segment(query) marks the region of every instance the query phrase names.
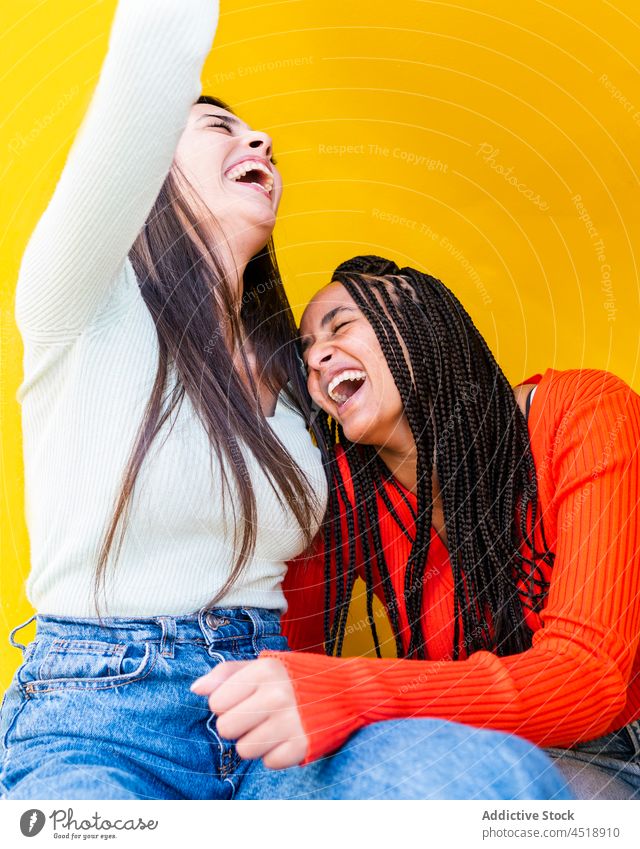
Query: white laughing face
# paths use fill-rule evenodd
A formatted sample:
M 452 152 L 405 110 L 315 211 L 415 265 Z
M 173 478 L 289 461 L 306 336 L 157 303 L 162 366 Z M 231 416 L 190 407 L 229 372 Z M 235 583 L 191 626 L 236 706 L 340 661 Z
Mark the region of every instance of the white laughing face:
M 268 134 L 253 130 L 245 123 L 225 109 L 204 103 L 192 105 L 187 124 L 176 147 L 175 161 L 187 177 L 208 209 L 221 224 L 224 232 L 233 238 L 233 244 L 252 256 L 266 244 L 272 233 L 282 192 L 282 180 L 273 160 L 272 141 Z
M 317 293 L 305 309 L 300 326 L 304 362 L 307 368 L 309 392 L 315 402 L 342 425 L 345 434 L 349 440 L 387 450 L 404 451 L 413 440 L 400 396 L 376 336 L 372 327 L 341 283 L 332 282 Z

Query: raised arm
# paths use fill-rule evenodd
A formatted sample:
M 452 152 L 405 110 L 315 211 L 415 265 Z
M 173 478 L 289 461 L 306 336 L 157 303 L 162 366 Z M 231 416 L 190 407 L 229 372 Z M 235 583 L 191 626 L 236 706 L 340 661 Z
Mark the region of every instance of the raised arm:
M 191 106 L 201 93 L 200 72 L 212 43 L 218 19 L 218 0 L 120 0 L 113 22 L 107 55 L 92 99 L 51 200 L 31 236 L 22 259 L 16 298 L 16 317 L 23 337 L 52 341 L 71 341 L 85 329 L 110 291 L 168 173 L 180 135 L 185 127 Z

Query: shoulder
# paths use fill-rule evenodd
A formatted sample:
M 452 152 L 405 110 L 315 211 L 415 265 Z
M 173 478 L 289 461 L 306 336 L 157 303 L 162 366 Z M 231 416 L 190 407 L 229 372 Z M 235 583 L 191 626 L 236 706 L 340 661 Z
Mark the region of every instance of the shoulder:
M 619 429 L 621 423 L 627 423 L 633 430 L 640 425 L 640 396 L 623 379 L 608 371 L 596 369 L 576 369 L 560 370 L 548 369 L 544 374 L 537 388 L 532 405 L 529 423 L 532 448 L 536 464 L 544 457 L 548 458 L 577 436 L 585 449 L 588 442 L 598 439 L 600 434 L 609 432 L 614 425 Z
M 636 394 L 632 388 L 621 378 L 611 372 L 605 370 L 584 368 L 561 370 L 548 369 L 543 376 L 541 383 L 546 383 L 550 392 L 550 397 L 557 402 L 561 401 L 571 404 L 577 404 L 583 402 L 591 402 L 602 399 L 614 392 L 625 392 L 631 396 Z
M 640 396 L 623 379 L 608 371 L 596 369 L 574 369 L 560 370 L 548 369 L 544 374 L 536 390 L 536 395 L 538 419 L 549 427 L 559 426 L 560 422 L 578 418 L 583 414 L 589 413 L 593 416 L 606 415 L 607 410 L 626 405 L 636 407 L 640 401 Z

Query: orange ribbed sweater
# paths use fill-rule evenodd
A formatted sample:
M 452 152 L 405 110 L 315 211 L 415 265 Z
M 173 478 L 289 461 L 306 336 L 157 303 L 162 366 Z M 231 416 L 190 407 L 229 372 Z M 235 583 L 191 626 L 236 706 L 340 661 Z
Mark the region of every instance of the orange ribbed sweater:
M 283 625 L 294 652 L 263 652 L 262 656 L 278 657 L 290 674 L 309 745 L 304 764 L 335 750 L 359 727 L 381 720 L 412 717 L 434 717 L 518 734 L 541 746 L 566 746 L 611 732 L 640 716 L 640 508 L 640 398 L 626 383 L 608 372 L 590 370 L 548 371 L 527 380 L 538 384 L 531 406 L 528 423 L 547 544 L 555 554 L 547 602 L 540 616 L 527 615 L 534 634 L 532 648 L 520 654 L 502 658 L 483 650 L 453 662 L 453 584 L 448 552 L 434 530 L 425 575 L 423 623 L 429 660 L 334 658 L 312 652 L 322 651 L 324 582 L 321 552 L 292 562 L 284 585 L 290 606 Z M 380 500 L 381 533 L 407 639 L 407 619 L 402 600 L 403 575 L 410 544 Z M 391 487 L 387 492 L 411 533 L 411 514 Z

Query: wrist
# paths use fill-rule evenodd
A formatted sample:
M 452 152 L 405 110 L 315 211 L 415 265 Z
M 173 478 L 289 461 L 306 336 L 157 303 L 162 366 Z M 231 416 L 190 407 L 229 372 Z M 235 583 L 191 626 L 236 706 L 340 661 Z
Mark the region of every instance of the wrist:
M 366 714 L 357 705 L 357 688 L 350 679 L 348 667 L 349 662 L 358 659 L 344 658 L 335 658 L 300 652 L 284 652 L 264 651 L 259 656 L 276 658 L 285 666 L 293 687 L 300 719 L 308 742 L 307 752 L 301 765 L 306 765 L 337 750 L 353 733 L 366 724 Z

